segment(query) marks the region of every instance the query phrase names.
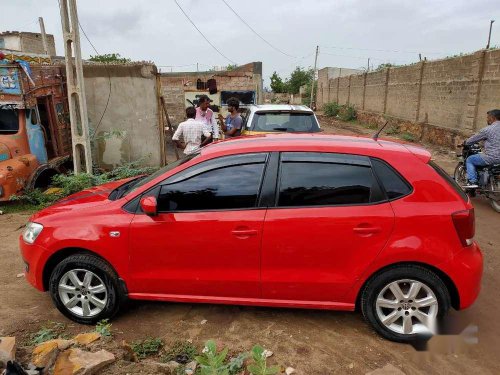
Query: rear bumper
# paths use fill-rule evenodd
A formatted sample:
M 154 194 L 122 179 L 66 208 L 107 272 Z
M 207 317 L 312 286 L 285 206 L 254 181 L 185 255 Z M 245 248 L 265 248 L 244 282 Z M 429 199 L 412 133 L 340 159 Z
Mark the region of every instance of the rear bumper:
M 459 308 L 464 309 L 472 305 L 478 297 L 481 287 L 481 282 L 483 271 L 483 257 L 479 246 L 475 243 L 472 245 L 462 250 L 453 257 L 451 261 L 440 267 L 453 281 L 457 289 L 459 297 Z
M 19 239 L 19 245 L 22 257 L 25 264 L 25 276 L 29 283 L 37 289 L 41 291 L 45 291 L 43 283 L 43 269 L 45 264 L 48 257 L 48 253 L 46 249 L 38 245 L 34 244 L 31 245 L 24 242 L 21 236 Z

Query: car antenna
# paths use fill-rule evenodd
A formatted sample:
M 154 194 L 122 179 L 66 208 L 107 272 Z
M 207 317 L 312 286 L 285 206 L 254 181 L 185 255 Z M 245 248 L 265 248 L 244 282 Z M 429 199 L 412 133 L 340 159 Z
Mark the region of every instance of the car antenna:
M 388 121 L 386 121 L 386 122 L 372 137 L 373 140 L 377 141 L 380 134 L 386 126 L 388 123 Z

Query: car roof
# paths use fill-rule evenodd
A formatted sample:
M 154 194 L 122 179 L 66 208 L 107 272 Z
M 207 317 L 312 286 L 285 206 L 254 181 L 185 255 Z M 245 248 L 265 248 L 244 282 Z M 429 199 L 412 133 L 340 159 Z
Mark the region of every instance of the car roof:
M 368 137 L 327 134 L 309 133 L 283 133 L 275 134 L 266 134 L 238 137 L 213 143 L 203 148 L 202 149 L 202 155 L 208 158 L 219 156 L 242 153 L 281 151 L 296 151 L 329 152 L 356 154 L 371 156 L 380 156 L 384 154 L 416 156 L 424 162 L 428 162 L 432 155 L 426 150 L 414 145 L 409 145 L 384 139 L 374 140 Z
M 264 104 L 262 105 L 252 105 L 248 108 L 253 112 L 266 111 L 293 111 L 308 112 L 313 113 L 313 111 L 308 107 L 304 105 L 300 105 L 278 104 Z

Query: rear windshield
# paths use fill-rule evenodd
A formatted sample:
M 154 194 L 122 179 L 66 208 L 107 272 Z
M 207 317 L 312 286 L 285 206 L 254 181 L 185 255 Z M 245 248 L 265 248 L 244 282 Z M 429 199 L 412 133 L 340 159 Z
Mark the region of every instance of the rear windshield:
M 452 188 L 460 195 L 462 199 L 466 202 L 468 201 L 468 197 L 466 193 L 464 191 L 453 178 L 440 167 L 435 163 L 432 161 L 430 161 L 429 164 L 443 179 L 447 181 Z
M 15 134 L 19 131 L 18 110 L 16 109 L 12 109 L 0 108 L 0 134 Z
M 314 114 L 310 113 L 276 112 L 269 112 L 265 113 L 261 112 L 255 112 L 250 129 L 251 131 L 274 132 L 319 132 L 320 130 Z

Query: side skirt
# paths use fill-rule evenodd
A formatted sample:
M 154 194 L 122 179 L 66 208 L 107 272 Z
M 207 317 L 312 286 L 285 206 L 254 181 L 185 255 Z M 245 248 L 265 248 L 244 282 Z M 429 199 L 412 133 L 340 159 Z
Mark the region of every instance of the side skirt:
M 293 308 L 316 309 L 347 311 L 355 311 L 355 304 L 319 301 L 306 301 L 284 300 L 267 299 L 247 298 L 216 297 L 212 296 L 173 295 L 167 294 L 131 293 L 127 296 L 131 299 L 136 300 L 167 301 L 172 302 L 200 303 L 215 304 L 243 305 L 252 306 L 284 307 Z

